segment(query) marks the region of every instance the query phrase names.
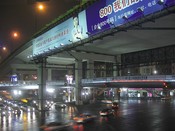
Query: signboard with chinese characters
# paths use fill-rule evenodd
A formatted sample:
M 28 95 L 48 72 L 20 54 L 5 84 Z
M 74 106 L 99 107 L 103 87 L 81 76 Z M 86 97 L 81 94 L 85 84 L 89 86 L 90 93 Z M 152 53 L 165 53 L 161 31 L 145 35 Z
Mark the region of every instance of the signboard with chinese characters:
M 102 31 L 119 26 L 131 21 L 137 20 L 139 18 L 144 17 L 150 14 L 160 11 L 165 8 L 175 5 L 175 0 L 101 0 L 99 1 L 87 8 L 86 12 L 87 18 L 88 33 L 95 34 Z M 100 27 L 101 31 L 99 31 L 99 27 Z

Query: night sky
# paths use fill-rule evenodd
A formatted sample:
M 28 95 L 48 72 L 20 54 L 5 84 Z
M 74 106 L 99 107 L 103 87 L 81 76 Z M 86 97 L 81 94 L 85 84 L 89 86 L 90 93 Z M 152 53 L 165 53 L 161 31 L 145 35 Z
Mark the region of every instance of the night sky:
M 45 10 L 41 12 L 39 12 L 36 8 L 36 6 L 37 2 L 31 2 L 35 0 L 1 0 L 0 3 L 0 43 L 1 47 L 0 52 L 0 62 L 21 45 L 25 43 L 30 40 L 31 36 L 38 30 L 45 26 L 47 24 L 54 20 L 56 18 L 63 14 L 68 10 L 75 6 L 75 5 L 79 4 L 79 0 L 50 0 L 46 2 L 42 2 L 45 6 Z M 14 38 L 11 34 L 15 31 L 19 32 L 19 36 L 18 38 Z M 2 46 L 8 47 L 7 48 L 6 52 L 2 51 Z

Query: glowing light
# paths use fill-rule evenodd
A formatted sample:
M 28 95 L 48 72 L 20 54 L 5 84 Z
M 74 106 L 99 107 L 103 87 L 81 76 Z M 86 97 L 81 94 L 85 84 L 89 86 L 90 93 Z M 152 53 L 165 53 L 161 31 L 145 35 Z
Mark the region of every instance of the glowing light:
M 3 47 L 4 52 L 6 50 L 8 49 L 5 47 Z
M 22 102 L 27 103 L 28 103 L 28 100 L 26 99 L 21 99 Z
M 52 93 L 56 90 L 54 89 L 51 88 L 47 89 L 47 92 Z
M 16 90 L 14 90 L 14 94 L 17 95 L 18 93 L 18 91 Z
M 157 70 L 154 70 L 153 73 L 156 74 L 158 73 Z
M 45 8 L 46 7 L 42 4 L 38 4 L 37 8 L 39 9 L 37 10 L 43 11 Z
M 127 91 L 127 88 L 124 88 L 121 90 L 126 91 Z
M 141 97 L 140 93 L 138 93 L 137 97 Z
M 14 90 L 13 92 L 15 96 L 18 96 L 22 94 L 22 91 L 18 90 Z
M 19 36 L 18 35 L 16 32 L 12 35 L 15 37 Z
M 13 31 L 15 32 L 12 32 L 12 37 L 16 39 L 19 38 L 19 33 L 17 31 Z

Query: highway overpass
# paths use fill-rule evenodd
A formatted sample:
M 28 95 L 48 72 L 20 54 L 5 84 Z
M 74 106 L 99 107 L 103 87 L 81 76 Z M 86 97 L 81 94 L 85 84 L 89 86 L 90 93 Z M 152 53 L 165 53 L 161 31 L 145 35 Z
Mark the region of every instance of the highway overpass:
M 126 76 L 108 77 L 100 78 L 86 79 L 82 79 L 81 84 L 82 87 L 102 88 L 144 88 L 166 88 L 173 89 L 175 88 L 175 75 L 148 75 L 143 76 Z M 14 83 L 12 82 L 5 82 L 0 84 L 0 90 L 13 90 L 17 89 L 26 90 L 34 90 L 39 88 L 38 81 L 19 81 Z M 46 84 L 46 88 L 56 88 L 54 89 L 61 88 L 74 88 L 75 86 L 75 81 L 72 82 L 72 84 L 68 84 L 64 81 L 47 81 Z

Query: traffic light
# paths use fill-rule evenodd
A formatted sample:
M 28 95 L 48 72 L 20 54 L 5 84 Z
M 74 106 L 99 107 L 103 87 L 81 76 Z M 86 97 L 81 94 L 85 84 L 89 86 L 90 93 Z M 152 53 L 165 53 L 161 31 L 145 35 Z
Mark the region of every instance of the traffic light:
M 168 86 L 166 82 L 163 82 L 164 89 L 165 88 L 169 87 Z
M 163 87 L 166 88 L 172 88 L 172 86 L 170 82 L 163 82 Z

